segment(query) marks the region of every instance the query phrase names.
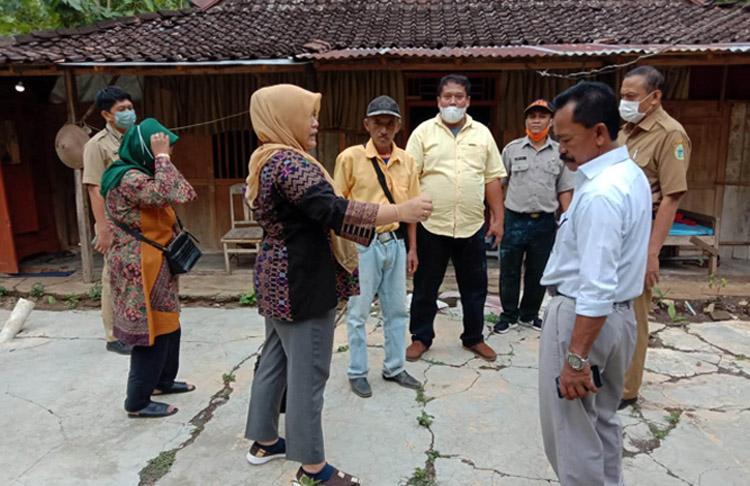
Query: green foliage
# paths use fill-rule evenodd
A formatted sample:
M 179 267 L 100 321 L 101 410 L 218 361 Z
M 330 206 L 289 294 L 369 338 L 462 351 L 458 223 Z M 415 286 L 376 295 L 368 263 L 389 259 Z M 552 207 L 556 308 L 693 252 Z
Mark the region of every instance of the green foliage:
M 92 300 L 98 301 L 102 299 L 101 298 L 102 287 L 100 282 L 96 282 L 89 290 L 88 293 L 88 297 Z
M 708 284 L 709 288 L 714 289 L 718 296 L 721 291 L 728 285 L 727 279 L 723 277 L 719 277 L 718 275 L 712 273 L 708 279 Z
M 321 483 L 320 482 L 316 480 L 314 480 L 304 475 L 300 481 L 300 485 L 303 486 L 317 486 Z
M 420 426 L 427 428 L 429 428 L 433 422 L 434 418 L 435 417 L 427 413 L 423 410 L 420 416 L 417 417 L 417 420 Z
M 494 313 L 489 313 L 484 316 L 484 320 L 486 323 L 495 324 L 500 321 L 499 320 L 500 316 L 498 314 Z
M 257 299 L 256 295 L 254 290 L 240 295 L 239 304 L 243 306 L 252 306 L 256 305 Z
M 81 26 L 112 18 L 162 10 L 176 10 L 189 7 L 189 0 L 3 0 L 0 4 L 0 35 L 11 35 L 24 34 L 32 31 Z
M 57 303 L 56 297 L 49 295 L 47 297 L 47 304 L 49 305 L 53 305 Z
M 349 350 L 349 346 L 347 345 L 341 345 L 337 348 L 336 352 L 339 353 L 347 352 Z
M 37 282 L 32 285 L 29 295 L 33 298 L 36 299 L 40 299 L 44 294 L 45 293 L 45 289 L 44 285 L 40 282 Z
M 80 300 L 78 296 L 72 295 L 65 299 L 65 303 L 67 308 L 72 310 L 78 307 Z
M 222 377 L 223 381 L 225 385 L 236 381 L 236 376 L 232 373 L 224 373 Z
M 412 475 L 405 484 L 408 486 L 434 486 L 437 484 L 435 480 L 426 468 L 415 468 Z
M 0 297 L 4 297 L 4 296 L 8 295 L 8 291 L 7 290 L 4 286 L 0 286 Z
M 664 292 L 657 287 L 653 287 L 653 292 L 657 299 L 657 302 L 660 307 L 665 308 L 670 319 L 672 323 L 680 323 L 688 321 L 684 316 L 680 315 L 677 309 L 674 301 L 666 298 L 668 292 Z

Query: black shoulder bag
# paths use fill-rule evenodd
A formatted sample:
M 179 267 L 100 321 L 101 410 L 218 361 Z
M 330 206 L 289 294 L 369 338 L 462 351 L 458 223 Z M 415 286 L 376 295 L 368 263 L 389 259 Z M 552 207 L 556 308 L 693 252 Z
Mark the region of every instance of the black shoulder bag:
M 373 156 L 370 160 L 375 171 L 377 176 L 378 181 L 388 201 L 392 204 L 396 204 L 395 200 L 392 194 L 387 185 L 384 174 L 379 166 L 377 159 Z M 399 223 L 399 227 L 396 231 L 396 233 L 400 238 L 404 239 L 405 243 L 408 243 L 407 238 L 407 233 L 404 228 L 403 224 Z
M 202 252 L 197 244 L 198 240 L 192 234 L 185 230 L 178 216 L 177 221 L 180 231 L 166 246 L 160 244 L 144 236 L 140 231 L 136 231 L 120 221 L 116 221 L 110 214 L 110 220 L 121 229 L 136 239 L 146 243 L 162 251 L 171 273 L 177 275 L 189 272 L 194 266 L 198 260 L 202 256 Z

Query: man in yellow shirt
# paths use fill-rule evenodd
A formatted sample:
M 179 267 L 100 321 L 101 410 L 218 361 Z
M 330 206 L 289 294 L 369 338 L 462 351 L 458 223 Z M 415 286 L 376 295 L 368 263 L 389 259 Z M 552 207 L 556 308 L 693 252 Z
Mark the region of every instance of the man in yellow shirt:
M 136 118 L 131 96 L 126 92 L 117 86 L 108 86 L 99 91 L 96 98 L 96 106 L 106 123 L 105 128 L 92 137 L 84 146 L 83 159 L 83 183 L 87 188 L 92 210 L 95 220 L 95 249 L 104 256 L 111 245 L 113 236 L 111 227 L 105 215 L 104 200 L 100 194 L 100 188 L 102 175 L 107 167 L 118 158 L 118 152 L 122 136 L 135 122 Z M 110 285 L 109 271 L 105 256 L 101 279 L 101 307 L 102 319 L 105 330 L 106 350 L 121 354 L 129 355 L 132 347 L 116 339 L 113 333 L 113 308 Z
M 357 395 L 366 398 L 373 394 L 367 378 L 368 364 L 365 326 L 374 296 L 378 295 L 383 321 L 385 359 L 383 365 L 382 378 L 408 388 L 417 389 L 421 384 L 405 371 L 405 334 L 408 317 L 406 305 L 406 273 L 413 274 L 418 264 L 416 248 L 416 224 L 408 224 L 409 250 L 407 257 L 405 242 L 406 231 L 397 222 L 377 228 L 377 235 L 368 246 L 357 245 L 359 252 L 360 295 L 351 297 L 348 303 L 347 325 L 350 363 L 347 372 L 352 390 Z M 366 145 L 357 145 L 347 148 L 337 157 L 333 180 L 344 197 L 354 200 L 379 204 L 400 203 L 419 195 L 419 183 L 414 162 L 411 156 L 394 144 L 393 140 L 402 125 L 398 102 L 387 96 L 378 96 L 368 105 L 364 126 L 371 138 Z
M 498 148 L 489 129 L 466 114 L 470 101 L 470 83 L 466 76 L 451 74 L 442 78 L 438 87 L 437 103 L 440 113 L 434 118 L 421 123 L 410 136 L 405 150 L 415 158 L 422 190 L 433 199 L 433 212 L 429 220 L 417 227 L 417 248 L 420 264 L 414 276 L 414 292 L 411 305 L 410 328 L 412 343 L 407 349 L 407 360 L 417 360 L 431 345 L 434 338 L 434 319 L 437 311 L 436 300 L 449 260 L 453 262 L 462 303 L 464 332 L 461 336 L 463 346 L 485 360 L 495 361 L 496 352 L 483 339 L 484 308 L 487 292 L 487 271 L 485 247 L 484 213 L 486 200 L 490 208 L 491 220 L 487 234 L 493 236 L 496 243 L 502 239 L 504 214 L 502 180 L 506 173 Z

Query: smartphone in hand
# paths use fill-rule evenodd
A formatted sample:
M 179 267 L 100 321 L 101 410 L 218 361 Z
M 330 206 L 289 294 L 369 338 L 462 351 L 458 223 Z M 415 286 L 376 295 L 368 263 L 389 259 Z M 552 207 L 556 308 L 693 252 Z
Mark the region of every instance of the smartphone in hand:
M 592 374 L 592 378 L 595 386 L 599 389 L 602 385 L 601 376 L 598 365 L 592 365 L 591 368 Z M 560 380 L 559 376 L 555 378 L 557 390 L 557 394 L 560 399 L 564 398 L 560 390 Z

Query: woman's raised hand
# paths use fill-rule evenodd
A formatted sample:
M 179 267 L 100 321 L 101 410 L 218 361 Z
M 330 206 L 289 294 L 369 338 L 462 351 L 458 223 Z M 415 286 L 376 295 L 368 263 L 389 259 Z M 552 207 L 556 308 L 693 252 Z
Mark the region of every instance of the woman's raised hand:
M 169 139 L 165 133 L 160 132 L 152 135 L 150 140 L 151 150 L 154 157 L 155 157 L 159 154 L 169 154 Z

